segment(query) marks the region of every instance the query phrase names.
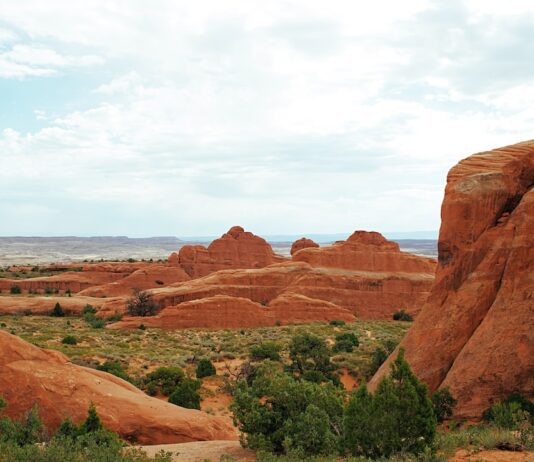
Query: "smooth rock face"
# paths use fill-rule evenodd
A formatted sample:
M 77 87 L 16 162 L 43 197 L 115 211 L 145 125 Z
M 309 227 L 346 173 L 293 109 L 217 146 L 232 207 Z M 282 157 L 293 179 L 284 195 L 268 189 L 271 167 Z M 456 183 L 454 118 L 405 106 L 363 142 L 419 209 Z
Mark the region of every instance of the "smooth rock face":
M 429 385 L 431 391 L 441 387 L 448 387 L 457 400 L 456 415 L 469 418 L 477 418 L 494 402 L 513 392 L 518 392 L 532 399 L 534 393 L 534 140 L 492 151 L 476 154 L 462 161 L 449 172 L 442 210 L 442 222 L 439 241 L 439 261 L 434 284 L 428 302 L 401 344 L 406 349 L 406 357 L 416 374 Z M 370 382 L 373 388 L 389 369 L 390 358 Z
M 178 262 L 187 274 L 193 278 L 205 276 L 213 272 L 224 269 L 251 268 L 261 268 L 274 263 L 284 261 L 284 257 L 276 255 L 269 244 L 262 238 L 246 231 L 241 226 L 234 226 L 220 238 L 213 241 L 207 248 L 200 245 L 186 245 L 181 248 L 178 255 Z M 175 257 L 171 256 L 171 261 L 175 262 Z
M 143 444 L 159 444 L 209 440 L 234 440 L 238 438 L 235 429 L 226 421 L 199 411 L 179 407 L 158 399 L 150 397 L 127 382 L 109 374 L 69 363 L 67 358 L 59 353 L 40 349 L 8 333 L 0 331 L 0 393 L 8 402 L 6 413 L 9 417 L 19 418 L 36 404 L 39 408 L 41 417 L 49 430 L 54 431 L 65 418 L 71 417 L 77 424 L 85 419 L 89 405 L 93 401 L 105 426 L 116 432 L 125 439 Z
M 308 248 L 317 248 L 320 246 L 312 240 L 304 237 L 303 238 L 296 240 L 292 245 L 290 252 L 291 255 L 293 255 L 297 252 L 303 249 Z

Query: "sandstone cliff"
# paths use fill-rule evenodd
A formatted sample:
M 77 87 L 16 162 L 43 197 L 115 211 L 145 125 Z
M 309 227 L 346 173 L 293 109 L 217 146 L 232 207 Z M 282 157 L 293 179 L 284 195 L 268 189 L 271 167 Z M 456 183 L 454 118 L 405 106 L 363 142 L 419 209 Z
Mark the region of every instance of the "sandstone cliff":
M 417 375 L 428 384 L 432 391 L 440 387 L 448 387 L 458 401 L 456 415 L 475 419 L 495 401 L 515 391 L 534 399 L 534 140 L 474 155 L 462 161 L 449 172 L 442 210 L 442 223 L 439 240 L 439 261 L 434 284 L 428 302 L 401 344 L 406 349 L 406 357 Z M 389 369 L 390 358 L 370 382 L 372 388 Z

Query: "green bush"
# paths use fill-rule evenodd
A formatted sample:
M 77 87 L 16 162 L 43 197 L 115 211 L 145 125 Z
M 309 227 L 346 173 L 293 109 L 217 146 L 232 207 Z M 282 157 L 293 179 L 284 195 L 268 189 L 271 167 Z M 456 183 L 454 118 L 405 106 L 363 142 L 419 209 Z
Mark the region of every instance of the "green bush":
M 62 340 L 62 344 L 71 345 L 76 345 L 77 343 L 77 338 L 71 335 L 66 335 Z
M 156 305 L 153 301 L 150 295 L 146 292 L 138 289 L 134 289 L 133 295 L 127 302 L 127 309 L 128 313 L 132 316 L 152 316 L 156 314 L 158 310 Z
M 450 392 L 448 388 L 440 389 L 433 393 L 432 397 L 432 401 L 435 414 L 438 422 L 440 423 L 452 416 L 453 410 L 457 402 L 453 397 Z
M 310 377 L 314 377 L 313 381 L 317 382 L 319 377 L 321 381 L 331 381 L 339 385 L 339 379 L 333 373 L 335 367 L 331 362 L 331 353 L 323 340 L 306 332 L 305 334 L 296 336 L 292 338 L 289 348 L 290 358 L 292 362 L 291 367 L 293 371 L 303 378 Z
M 120 378 L 129 382 L 133 383 L 133 379 L 129 376 L 122 366 L 118 361 L 107 361 L 97 366 L 97 370 L 103 371 L 114 375 Z
M 333 349 L 334 352 L 352 352 L 354 348 L 359 346 L 359 341 L 355 334 L 347 332 L 348 333 L 343 333 L 336 336 L 336 340 Z
M 199 361 L 199 362 L 197 366 L 196 373 L 196 377 L 199 379 L 211 376 L 216 375 L 216 370 L 213 364 L 209 359 L 205 358 L 204 358 Z
M 180 384 L 176 386 L 174 390 L 169 397 L 169 402 L 181 407 L 200 410 L 200 396 L 197 391 L 201 385 L 201 381 L 187 378 L 184 378 Z
M 145 389 L 155 390 L 155 394 L 159 393 L 165 396 L 171 395 L 177 386 L 181 384 L 185 377 L 183 371 L 177 367 L 160 367 L 147 375 L 143 381 Z
M 65 315 L 65 314 L 59 302 L 57 302 L 54 307 L 50 315 L 54 317 L 64 317 Z
M 504 402 L 499 402 L 483 413 L 483 419 L 501 428 L 515 428 L 517 422 L 525 417 L 529 420 L 531 424 L 534 424 L 534 404 L 518 393 L 512 393 Z
M 91 305 L 90 304 L 86 304 L 82 311 L 82 315 L 91 314 L 96 314 L 97 310 Z
M 21 294 L 22 292 L 21 287 L 17 285 L 12 285 L 10 288 L 10 294 L 16 295 L 17 294 Z
M 281 346 L 273 342 L 268 341 L 252 346 L 250 353 L 252 360 L 260 360 L 269 359 L 275 361 L 280 361 L 280 356 Z
M 364 384 L 351 396 L 344 417 L 345 446 L 353 455 L 373 458 L 388 457 L 398 453 L 411 453 L 418 454 L 428 450 L 435 437 L 437 423 L 426 385 L 421 383 L 411 371 L 404 357 L 402 348 L 392 366 L 390 374 L 380 382 L 374 394 L 369 393 Z
M 412 322 L 413 321 L 413 317 L 403 309 L 401 309 L 393 314 L 393 319 L 395 320 Z
M 346 325 L 346 322 L 342 320 L 332 320 L 328 323 L 332 326 L 338 326 L 338 327 Z
M 302 455 L 301 460 L 306 456 L 318 454 L 330 454 L 337 453 L 342 427 L 343 405 L 343 391 L 329 383 L 319 384 L 298 380 L 294 377 L 281 371 L 274 362 L 264 361 L 259 367 L 251 386 L 244 381 L 238 383 L 231 408 L 234 414 L 234 419 L 243 435 L 242 440 L 246 447 L 282 454 L 296 451 Z
M 94 313 L 97 312 L 89 311 L 90 310 L 86 311 L 84 315 L 84 319 L 90 327 L 97 329 L 99 329 L 105 327 L 106 323 L 105 319 L 97 318 Z

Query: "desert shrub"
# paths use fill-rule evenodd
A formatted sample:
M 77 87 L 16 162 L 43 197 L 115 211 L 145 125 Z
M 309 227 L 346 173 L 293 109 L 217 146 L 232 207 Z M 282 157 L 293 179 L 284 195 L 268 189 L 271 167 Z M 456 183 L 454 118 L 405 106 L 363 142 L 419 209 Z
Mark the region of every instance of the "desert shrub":
M 413 317 L 403 309 L 401 309 L 393 314 L 393 319 L 395 320 L 402 321 L 406 321 L 410 322 L 413 321 Z
M 508 429 L 510 430 L 519 428 L 526 420 L 529 420 L 529 413 L 523 408 L 519 402 L 515 401 L 506 401 L 497 403 L 491 407 L 488 413 L 485 417 L 494 425 L 499 428 Z
M 87 311 L 86 311 L 83 317 L 86 322 L 89 326 L 93 328 L 98 329 L 105 327 L 106 323 L 105 319 L 97 318 L 95 314 L 96 311 L 89 310 Z M 92 306 L 91 309 L 93 309 Z
M 377 347 L 374 351 L 372 355 L 371 364 L 368 373 L 369 377 L 370 376 L 374 375 L 381 365 L 386 361 L 388 357 L 395 349 L 397 345 L 394 341 L 389 340 L 383 343 L 383 347 Z
M 346 448 L 354 455 L 373 458 L 388 457 L 397 453 L 423 453 L 432 443 L 435 436 L 437 423 L 426 385 L 420 382 L 412 372 L 404 357 L 404 351 L 401 349 L 391 368 L 391 373 L 380 382 L 374 394 L 369 393 L 364 384 L 352 394 L 345 412 L 344 425 L 344 440 Z
M 10 443 L 19 446 L 32 445 L 41 441 L 44 439 L 44 427 L 39 415 L 37 407 L 34 407 L 27 412 L 22 420 L 14 421 L 4 416 L 0 421 L 0 442 Z M 0 411 L 4 410 L 6 403 L 2 398 L 2 404 L 0 407 Z
M 453 410 L 457 402 L 451 394 L 448 388 L 440 389 L 433 393 L 432 397 L 432 401 L 435 414 L 438 422 L 440 423 L 452 416 Z
M 359 346 L 359 341 L 355 334 L 348 332 L 347 333 L 343 333 L 336 336 L 336 340 L 333 349 L 334 352 L 352 352 L 354 348 Z
M 154 316 L 157 312 L 157 307 L 148 293 L 139 289 L 134 289 L 133 295 L 127 302 L 127 309 L 128 313 L 132 316 Z
M 333 373 L 335 367 L 331 362 L 331 353 L 323 340 L 318 337 L 306 333 L 292 338 L 289 348 L 290 358 L 292 362 L 291 369 L 304 379 L 314 378 L 310 381 L 331 381 L 339 385 L 339 380 Z
M 527 417 L 531 424 L 534 424 L 534 404 L 523 396 L 517 393 L 513 393 L 508 396 L 507 399 L 502 402 L 497 403 L 489 409 L 484 412 L 482 417 L 486 421 L 491 422 L 500 427 L 505 428 L 512 428 L 516 424 L 520 414 L 524 417 Z
M 76 345 L 77 343 L 77 338 L 71 335 L 66 335 L 62 340 L 62 344 L 71 345 Z
M 64 317 L 65 315 L 65 314 L 59 302 L 57 302 L 54 307 L 50 315 L 54 317 Z
M 332 326 L 338 326 L 338 327 L 346 325 L 346 322 L 342 320 L 332 320 L 328 323 Z
M 152 390 L 156 390 L 155 394 L 160 393 L 163 395 L 168 396 L 173 393 L 177 386 L 181 384 L 185 377 L 184 373 L 179 367 L 160 367 L 147 375 L 144 380 L 144 386 L 147 390 L 148 386 Z
M 52 295 L 54 292 L 52 288 L 48 287 L 47 286 L 44 290 L 44 293 L 47 295 Z
M 96 314 L 97 310 L 91 305 L 90 304 L 86 304 L 82 311 L 82 315 L 91 314 Z
M 232 406 L 235 421 L 243 435 L 242 440 L 245 446 L 255 449 L 281 454 L 297 450 L 302 456 L 337 453 L 342 426 L 343 404 L 343 391 L 329 383 L 319 384 L 298 380 L 293 376 L 283 372 L 271 361 L 263 361 L 251 385 L 243 381 L 238 384 Z
M 69 297 L 73 296 L 72 295 L 71 289 L 67 289 L 65 292 L 65 296 L 66 295 Z
M 197 366 L 196 373 L 196 377 L 199 379 L 211 376 L 216 375 L 216 370 L 213 364 L 209 359 L 205 358 L 204 358 L 199 361 L 199 362 Z
M 121 314 L 113 314 L 115 315 L 111 315 L 106 318 L 106 322 L 107 322 L 111 323 L 120 321 L 123 317 L 123 315 Z
M 184 378 L 180 384 L 176 387 L 169 397 L 169 402 L 178 406 L 193 409 L 200 409 L 200 396 L 197 391 L 201 385 L 201 381 L 187 378 Z
M 97 366 L 96 369 L 102 371 L 112 374 L 124 380 L 128 381 L 132 383 L 134 381 L 127 373 L 123 368 L 120 362 L 116 361 L 107 361 Z
M 21 294 L 22 292 L 21 287 L 17 285 L 12 285 L 10 288 L 10 294 L 16 295 L 17 294 Z
M 251 358 L 255 360 L 260 360 L 269 359 L 275 361 L 280 361 L 280 356 L 281 346 L 273 342 L 268 341 L 252 346 L 250 352 Z

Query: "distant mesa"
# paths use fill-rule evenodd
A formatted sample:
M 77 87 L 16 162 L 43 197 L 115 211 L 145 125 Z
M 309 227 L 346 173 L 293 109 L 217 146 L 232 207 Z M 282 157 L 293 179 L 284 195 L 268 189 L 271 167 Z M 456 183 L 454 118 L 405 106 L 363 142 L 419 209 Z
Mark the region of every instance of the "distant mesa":
M 144 444 L 157 444 L 212 440 L 237 440 L 236 431 L 227 420 L 195 410 L 182 408 L 149 396 L 126 381 L 107 373 L 75 365 L 59 352 L 43 350 L 1 330 L 0 333 L 0 395 L 5 397 L 8 403 L 6 414 L 13 418 L 22 418 L 28 410 L 37 405 L 46 426 L 52 432 L 56 430 L 62 421 L 70 417 L 77 425 L 85 418 L 90 402 L 94 403 L 104 425 L 129 441 Z
M 447 386 L 458 401 L 456 412 L 457 417 L 476 418 L 494 403 L 512 393 L 519 393 L 530 399 L 534 399 L 534 175 L 534 140 L 486 152 L 476 154 L 462 161 L 450 170 L 442 206 L 442 223 L 439 240 L 439 262 L 434 283 L 428 301 L 400 346 L 406 349 L 406 357 L 416 374 L 429 385 L 431 391 Z M 377 373 L 370 383 L 373 387 L 389 370 L 390 359 Z
M 318 244 L 312 240 L 305 237 L 302 237 L 293 243 L 291 248 L 290 253 L 292 256 L 297 252 L 303 249 L 308 248 L 315 248 L 319 247 L 319 244 Z

